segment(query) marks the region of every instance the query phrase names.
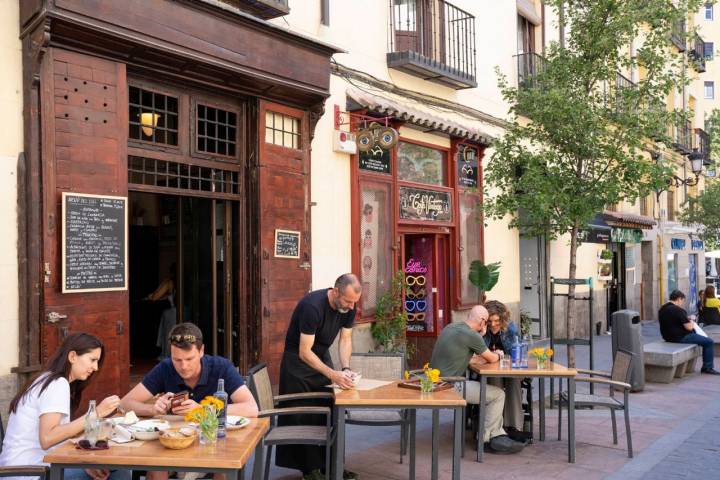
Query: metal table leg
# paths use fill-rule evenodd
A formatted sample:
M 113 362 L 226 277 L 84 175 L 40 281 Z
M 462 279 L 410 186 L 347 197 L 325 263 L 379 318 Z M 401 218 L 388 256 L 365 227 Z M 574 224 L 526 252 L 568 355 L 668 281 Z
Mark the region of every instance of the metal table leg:
M 452 475 L 452 480 L 460 480 L 460 471 L 461 463 L 460 459 L 463 442 L 463 435 L 465 427 L 464 414 L 465 407 L 459 407 L 454 409 L 454 437 L 453 452 Z
M 264 442 L 261 438 L 255 449 L 255 457 L 252 476 L 253 480 L 263 480 L 264 468 Z
M 477 451 L 477 462 L 482 462 L 483 455 L 484 433 L 486 409 L 486 388 L 487 378 L 483 375 L 479 375 L 480 385 L 480 395 L 478 409 L 478 428 Z
M 544 377 L 538 377 L 539 389 L 539 433 L 540 441 L 545 441 L 545 381 Z
M 575 463 L 575 404 L 574 400 L 575 392 L 575 377 L 569 377 L 568 380 L 568 447 L 569 463 Z
M 439 408 L 432 408 L 432 448 L 431 471 L 431 480 L 437 480 L 438 476 L 438 466 L 439 444 Z
M 62 466 L 56 465 L 51 464 L 49 474 L 49 480 L 63 480 L 64 469 Z
M 410 454 L 409 477 L 410 480 L 415 480 L 416 460 L 416 409 L 412 408 L 409 412 L 410 416 L 410 423 L 409 442 Z
M 345 443 L 345 419 L 346 409 L 342 406 L 335 406 L 336 415 L 335 417 L 337 425 L 335 444 L 335 469 L 333 477 L 337 480 L 343 480 L 344 461 Z

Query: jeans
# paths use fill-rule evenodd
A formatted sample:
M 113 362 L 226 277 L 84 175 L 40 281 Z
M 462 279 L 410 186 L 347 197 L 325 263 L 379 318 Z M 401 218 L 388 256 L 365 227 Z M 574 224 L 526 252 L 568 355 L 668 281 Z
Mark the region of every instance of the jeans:
M 91 480 L 91 477 L 86 473 L 84 469 L 77 469 L 74 468 L 70 469 L 64 469 L 64 480 Z M 132 470 L 114 470 L 110 472 L 108 480 L 131 480 L 132 476 Z
M 714 341 L 711 339 L 695 333 L 689 333 L 680 340 L 680 343 L 691 344 L 695 344 L 702 347 L 703 354 L 703 369 L 710 369 L 714 368 Z

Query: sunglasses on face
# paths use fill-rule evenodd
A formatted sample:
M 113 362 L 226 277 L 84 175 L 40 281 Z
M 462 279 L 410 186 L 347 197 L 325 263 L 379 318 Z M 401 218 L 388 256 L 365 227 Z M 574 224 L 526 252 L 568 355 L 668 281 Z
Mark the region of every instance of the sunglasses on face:
M 173 335 L 170 337 L 170 341 L 174 343 L 195 343 L 196 341 L 196 335 L 187 334 L 185 335 Z
M 409 321 L 423 321 L 425 318 L 426 313 L 425 315 L 424 311 L 423 313 L 409 313 L 407 316 Z
M 405 308 L 407 312 L 425 312 L 427 305 L 426 300 L 405 300 Z
M 426 281 L 426 277 L 424 275 L 420 275 L 414 276 L 409 275 L 407 276 L 406 277 L 406 284 L 412 286 L 412 285 L 416 285 L 420 286 L 425 285 Z

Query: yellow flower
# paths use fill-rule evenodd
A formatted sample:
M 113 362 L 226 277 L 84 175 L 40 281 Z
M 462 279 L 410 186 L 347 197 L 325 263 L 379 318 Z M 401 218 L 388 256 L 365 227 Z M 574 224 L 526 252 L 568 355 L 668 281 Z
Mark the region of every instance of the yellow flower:
M 554 353 L 552 349 L 551 348 L 547 348 L 546 351 L 546 353 L 548 357 L 552 357 Z
M 429 368 L 429 363 L 425 363 L 423 366 L 423 370 L 428 370 Z
M 440 371 L 437 369 L 432 369 L 428 370 L 427 375 L 430 381 L 434 383 L 438 383 L 440 376 Z
M 409 371 L 405 370 L 404 375 L 405 382 L 406 381 L 408 381 L 410 377 Z

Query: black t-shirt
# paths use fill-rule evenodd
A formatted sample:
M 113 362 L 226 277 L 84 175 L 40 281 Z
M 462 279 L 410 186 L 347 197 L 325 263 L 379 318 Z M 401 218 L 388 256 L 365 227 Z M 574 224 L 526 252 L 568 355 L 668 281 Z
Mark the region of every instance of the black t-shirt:
M 686 323 L 690 322 L 684 309 L 672 303 L 667 303 L 660 308 L 659 313 L 659 319 L 661 335 L 665 341 L 678 343 L 683 337 L 690 333 L 684 326 Z
M 327 294 L 329 289 L 321 289 L 309 293 L 303 297 L 294 309 L 286 336 L 285 345 L 285 351 L 299 352 L 300 334 L 316 335 L 312 349 L 315 354 L 322 357 L 329 348 L 338 334 L 341 328 L 352 328 L 357 309 L 353 309 L 345 313 L 341 313 L 330 306 Z

